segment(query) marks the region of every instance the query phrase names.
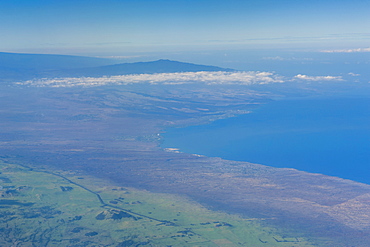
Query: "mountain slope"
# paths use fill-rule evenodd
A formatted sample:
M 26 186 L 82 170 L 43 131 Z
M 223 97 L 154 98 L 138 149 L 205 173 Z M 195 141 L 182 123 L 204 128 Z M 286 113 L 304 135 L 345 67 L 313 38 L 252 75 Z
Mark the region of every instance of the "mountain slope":
M 70 70 L 57 71 L 51 72 L 55 75 L 61 76 L 76 77 L 86 76 L 90 77 L 107 76 L 121 75 L 130 74 L 142 74 L 165 73 L 187 72 L 210 71 L 234 71 L 231 69 L 227 69 L 214 66 L 201 65 L 189 63 L 167 60 L 162 59 L 156 61 L 146 62 L 126 63 L 104 66 L 89 68 L 76 69 Z
M 33 54 L 11 53 L 0 52 L 0 80 L 5 81 L 9 81 L 30 79 L 39 77 L 46 73 L 46 71 L 50 71 L 70 69 L 75 69 L 79 68 L 101 66 L 110 64 L 114 64 L 114 60 L 105 59 L 88 57 L 61 55 L 37 54 Z
M 160 60 L 148 62 L 124 63 L 118 64 L 114 64 L 115 60 L 87 57 L 60 55 L 34 54 L 30 54 L 10 53 L 0 52 L 0 81 L 30 80 L 35 78 L 66 77 L 93 77 L 135 74 L 171 73 L 180 72 L 216 71 L 234 71 L 231 69 L 227 69 L 214 66 L 210 66 L 167 60 Z
M 114 60 L 105 59 L 99 58 L 78 56 L 62 55 L 40 54 L 34 54 L 12 53 L 0 52 L 0 68 L 15 69 L 19 69 L 44 70 L 51 70 L 72 69 L 88 67 L 102 66 L 112 64 L 114 64 Z

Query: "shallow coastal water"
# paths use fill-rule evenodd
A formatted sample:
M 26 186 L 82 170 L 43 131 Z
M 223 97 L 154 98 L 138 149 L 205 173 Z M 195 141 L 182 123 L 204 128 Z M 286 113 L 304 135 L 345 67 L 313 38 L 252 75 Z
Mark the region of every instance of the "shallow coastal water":
M 169 129 L 163 134 L 164 140 L 162 147 L 169 148 L 179 148 L 181 152 L 193 153 L 233 160 L 244 161 L 278 167 L 287 167 L 315 173 L 319 173 L 353 180 L 370 184 L 370 98 L 333 97 L 331 98 L 317 98 L 286 100 L 275 101 L 259 107 L 249 114 L 232 118 L 220 120 L 207 125 L 193 126 L 182 128 L 175 128 Z

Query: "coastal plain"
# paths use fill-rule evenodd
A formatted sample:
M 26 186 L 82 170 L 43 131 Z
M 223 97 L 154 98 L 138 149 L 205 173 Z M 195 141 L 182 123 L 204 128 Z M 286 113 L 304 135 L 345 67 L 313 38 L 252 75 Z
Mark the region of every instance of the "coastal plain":
M 319 95 L 344 95 L 357 90 L 365 95 L 369 88 L 369 83 L 346 83 L 339 77 L 328 77 L 340 81 L 322 83 L 313 81 L 305 82 L 306 76 L 302 81 L 283 80 L 281 76 L 268 72 L 236 72 L 219 68 L 162 60 L 146 63 L 125 64 L 82 69 L 84 58 L 42 55 L 2 54 L 2 67 L 7 73 L 2 74 L 0 88 L 0 232 L 0 245 L 9 246 L 269 246 L 367 246 L 370 241 L 370 185 L 340 178 L 288 169 L 181 152 L 176 147 L 160 148 L 166 129 L 203 124 L 252 112 L 261 105 L 277 99 L 296 97 L 315 97 Z M 130 75 L 130 70 L 149 74 Z M 102 77 L 67 77 L 80 75 Z M 113 73 L 114 77 L 105 76 L 105 73 Z M 107 65 L 108 61 L 104 60 L 101 65 Z M 15 68 L 10 70 L 6 67 L 11 65 Z M 327 77 L 318 77 L 324 81 Z
M 189 199 L 167 194 L 152 193 L 144 190 L 114 186 L 107 181 L 87 176 L 76 176 L 73 172 L 53 170 L 41 168 L 35 169 L 27 166 L 2 162 L 0 166 L 1 172 L 1 178 L 5 186 L 1 188 L 0 221 L 0 229 L 1 233 L 0 242 L 1 246 L 221 246 L 312 246 L 306 239 L 281 235 L 277 229 L 261 226 L 260 219 L 244 218 L 219 212 L 213 212 Z
M 52 218 L 44 221 L 61 226 L 47 238 L 56 241 L 68 241 L 59 234 L 76 229 L 75 237 L 88 246 L 96 240 L 104 246 L 116 246 L 120 243 L 146 243 L 151 239 L 152 246 L 163 246 L 164 241 L 168 246 L 182 246 L 186 245 L 201 246 L 246 246 L 247 241 L 255 246 L 366 246 L 370 239 L 370 210 L 369 204 L 370 186 L 352 181 L 320 174 L 312 174 L 293 169 L 275 168 L 262 165 L 178 152 L 174 149 L 160 149 L 161 134 L 166 128 L 202 124 L 240 114 L 245 114 L 276 97 L 283 97 L 282 91 L 309 95 L 320 90 L 324 93 L 326 89 L 319 85 L 315 89 L 303 90 L 302 86 L 274 92 L 268 87 L 213 86 L 203 85 L 109 85 L 97 87 L 42 87 L 8 86 L 1 90 L 1 146 L 3 170 L 10 166 L 24 165 L 19 174 L 23 177 L 25 182 L 16 182 L 10 190 L 19 190 L 23 186 L 38 187 L 31 174 L 43 171 L 44 180 L 57 179 L 38 194 L 61 196 L 57 201 L 68 206 L 63 211 L 60 205 L 47 206 L 52 199 L 36 202 L 36 194 L 30 194 L 31 189 L 20 193 L 20 198 L 12 198 L 37 205 L 37 210 L 47 207 Z M 3 231 L 34 223 L 32 217 L 24 221 L 13 220 L 9 216 L 4 216 L 2 226 Z M 2 198 L 6 205 L 6 211 L 13 210 L 15 217 L 29 213 L 37 214 L 32 207 L 20 210 L 18 205 L 12 205 L 8 198 Z M 127 235 L 108 235 L 110 225 L 107 221 L 117 223 L 117 229 L 134 229 Z M 124 205 L 125 190 L 135 195 L 132 200 L 146 203 L 135 205 Z M 32 236 L 7 235 L 6 242 L 21 239 L 32 240 Z M 170 231 L 168 226 L 160 225 L 160 230 L 153 219 L 177 224 Z M 48 241 L 40 232 L 48 231 L 44 225 L 37 231 L 38 241 Z M 74 198 L 85 198 L 78 207 L 85 210 L 76 210 Z M 172 199 L 174 205 L 183 204 L 172 211 L 166 208 Z M 162 243 L 155 240 L 159 233 L 164 236 Z M 144 223 L 151 235 L 141 232 Z M 9 174 L 9 179 L 16 181 L 17 173 Z M 73 228 L 60 224 L 69 220 Z M 91 192 L 100 193 L 103 203 Z M 195 203 L 178 203 L 186 198 Z M 77 217 L 86 215 L 81 221 L 72 221 Z M 241 229 L 250 229 L 251 234 L 252 238 Z M 162 209 L 151 211 L 146 205 Z M 86 228 L 92 220 L 96 227 Z M 213 237 L 226 233 L 224 238 Z M 188 236 L 191 227 L 194 236 Z M 111 218 L 123 216 L 119 221 Z M 221 217 L 214 220 L 213 214 Z M 175 237 L 180 234 L 186 236 L 181 238 Z M 268 237 L 259 239 L 259 234 Z M 176 212 L 184 217 L 172 215 Z M 123 224 L 122 219 L 130 221 Z M 99 222 L 95 217 L 104 219 Z M 143 218 L 137 221 L 133 218 Z

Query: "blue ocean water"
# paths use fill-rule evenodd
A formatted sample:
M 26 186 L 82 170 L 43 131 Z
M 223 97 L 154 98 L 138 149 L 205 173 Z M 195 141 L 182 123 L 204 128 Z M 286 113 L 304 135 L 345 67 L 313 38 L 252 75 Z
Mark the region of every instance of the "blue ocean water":
M 175 128 L 169 129 L 163 134 L 164 140 L 162 147 L 178 148 L 183 152 L 200 154 L 212 157 L 221 157 L 225 159 L 251 162 L 276 167 L 286 167 L 311 172 L 340 177 L 370 184 L 370 97 L 356 98 L 344 97 L 332 98 L 319 98 L 284 100 L 280 100 L 272 102 L 255 109 L 252 113 L 228 119 L 219 120 L 207 125 L 193 126 L 182 128 Z

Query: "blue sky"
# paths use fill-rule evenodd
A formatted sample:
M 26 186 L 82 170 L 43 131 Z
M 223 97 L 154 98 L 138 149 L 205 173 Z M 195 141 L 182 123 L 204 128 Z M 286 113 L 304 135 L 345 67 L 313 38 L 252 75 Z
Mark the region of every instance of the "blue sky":
M 216 0 L 69 0 L 0 0 L 0 30 L 1 36 L 0 51 L 17 52 L 97 55 L 130 52 L 148 52 L 225 49 L 284 48 L 307 49 L 350 49 L 370 47 L 370 1 L 366 0 L 309 0 L 258 0 L 251 1 L 239 0 L 220 1 Z

